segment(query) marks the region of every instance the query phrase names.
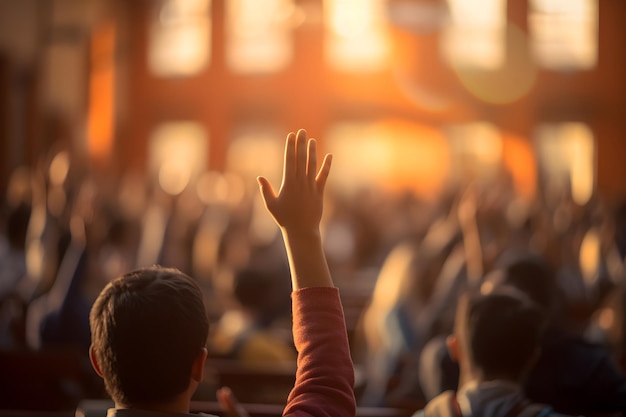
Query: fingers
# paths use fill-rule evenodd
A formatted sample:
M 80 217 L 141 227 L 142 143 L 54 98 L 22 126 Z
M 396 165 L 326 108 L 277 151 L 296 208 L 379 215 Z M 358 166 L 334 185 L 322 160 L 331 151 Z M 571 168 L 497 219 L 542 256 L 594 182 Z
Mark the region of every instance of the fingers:
M 259 185 L 260 189 L 266 208 L 270 209 L 270 207 L 276 199 L 276 195 L 271 185 L 268 180 L 264 177 L 257 177 L 257 181 Z
M 303 129 L 299 129 L 296 138 L 296 159 L 297 157 L 296 166 L 296 176 L 299 178 L 304 179 L 306 175 L 307 159 L 306 131 Z
M 282 183 L 285 184 L 286 180 L 295 176 L 296 172 L 296 166 L 295 162 L 296 154 L 296 135 L 292 132 L 287 135 L 285 146 L 283 174 Z
M 326 155 L 318 173 L 317 170 L 317 143 L 315 139 L 311 139 L 307 141 L 307 132 L 303 129 L 299 129 L 297 134 L 291 133 L 287 136 L 284 158 L 283 186 L 290 180 L 294 179 L 307 181 L 312 185 L 317 185 L 318 191 L 323 192 L 328 176 L 332 159 L 331 155 Z M 268 181 L 264 177 L 259 177 L 258 180 L 266 205 L 271 204 L 277 197 Z
M 317 158 L 316 143 L 315 139 L 310 139 L 308 143 L 308 147 L 307 154 L 308 157 L 307 162 L 307 168 L 306 175 L 309 182 L 311 186 L 315 184 L 315 178 L 317 171 Z
M 323 193 L 327 180 L 329 174 L 332 161 L 332 154 L 326 154 L 321 166 L 320 170 L 315 179 L 315 183 L 317 184 L 318 192 Z

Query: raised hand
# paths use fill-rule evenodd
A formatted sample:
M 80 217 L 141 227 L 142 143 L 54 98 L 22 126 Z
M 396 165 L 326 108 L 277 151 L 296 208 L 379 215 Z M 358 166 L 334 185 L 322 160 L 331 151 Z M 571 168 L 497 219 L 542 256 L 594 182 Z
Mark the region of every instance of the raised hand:
M 316 143 L 315 139 L 307 139 L 305 130 L 301 129 L 296 134 L 290 133 L 286 140 L 282 182 L 277 196 L 268 180 L 259 176 L 258 181 L 266 208 L 280 227 L 290 232 L 303 233 L 318 231 L 323 208 L 323 194 L 332 159 L 331 155 L 326 154 L 318 173 L 317 166 Z
M 302 129 L 296 134 L 290 133 L 286 140 L 282 183 L 277 196 L 267 179 L 262 177 L 258 178 L 262 196 L 267 209 L 281 229 L 290 265 L 293 289 L 317 286 L 333 286 L 322 246 L 319 227 L 323 209 L 323 193 L 330 169 L 331 155 L 326 155 L 318 172 L 317 169 L 316 142 L 311 138 L 307 143 L 306 132 Z

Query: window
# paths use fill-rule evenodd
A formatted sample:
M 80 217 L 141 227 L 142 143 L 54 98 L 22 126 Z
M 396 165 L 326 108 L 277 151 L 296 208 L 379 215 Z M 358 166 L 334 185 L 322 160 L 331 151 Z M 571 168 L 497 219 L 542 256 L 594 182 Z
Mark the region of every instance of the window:
M 536 156 L 532 145 L 532 141 L 524 137 L 517 136 L 510 133 L 503 134 L 502 153 L 503 163 L 511 177 L 517 195 L 529 201 L 533 200 L 535 196 L 537 187 L 537 165 Z
M 452 176 L 455 181 L 472 180 L 490 180 L 499 174 L 502 165 L 503 145 L 501 133 L 494 125 L 484 122 L 473 122 L 460 125 L 450 126 L 445 129 L 451 147 L 452 157 Z
M 529 29 L 531 35 L 533 52 L 538 63 L 545 68 L 556 70 L 585 70 L 593 68 L 597 62 L 598 24 L 598 5 L 597 0 L 530 0 Z
M 196 122 L 181 121 L 165 123 L 157 127 L 152 135 L 149 151 L 149 169 L 151 174 L 165 192 L 171 195 L 178 195 L 205 170 L 208 156 L 208 135 L 203 126 Z
M 293 42 L 291 34 L 292 23 L 296 12 L 296 8 L 292 0 L 228 0 L 226 4 L 227 60 L 229 68 L 237 73 L 250 74 L 274 73 L 283 70 L 291 63 L 293 55 Z
M 281 181 L 283 156 L 284 136 L 279 129 L 269 125 L 250 123 L 252 124 L 244 124 L 236 131 L 228 149 L 226 165 L 229 173 L 239 176 L 247 186 L 247 190 L 252 192 L 254 199 L 250 229 L 250 238 L 256 244 L 270 244 L 276 235 L 277 229 L 272 219 L 267 214 L 257 186 L 256 177 L 260 175 L 266 177 L 277 192 Z
M 505 61 L 506 21 L 506 0 L 447 0 L 450 13 L 449 21 L 442 38 L 442 50 L 447 60 L 456 66 L 488 70 L 495 70 L 501 67 Z
M 148 59 L 148 65 L 151 72 L 155 75 L 161 77 L 177 77 L 192 76 L 198 74 L 209 64 L 211 52 L 211 21 L 210 16 L 211 0 L 165 0 L 160 3 L 150 28 Z
M 243 124 L 235 133 L 229 145 L 226 163 L 227 170 L 240 175 L 254 184 L 257 176 L 264 176 L 274 184 L 280 183 L 281 178 L 284 140 L 285 136 L 279 129 L 268 125 L 248 124 Z
M 334 175 L 328 180 L 335 187 L 345 192 L 357 191 L 361 188 L 376 188 L 392 192 L 409 190 L 426 199 L 435 199 L 443 189 L 449 172 L 449 148 L 445 139 L 440 132 L 432 128 L 397 119 L 385 119 L 376 121 L 348 121 L 337 123 L 330 128 L 325 137 L 326 149 L 337 157 L 333 162 Z
M 576 122 L 566 122 L 568 123 L 545 124 L 538 127 L 536 134 L 536 142 L 541 178 L 547 193 L 560 195 L 564 192 L 570 192 L 573 200 L 580 205 L 586 204 L 591 197 L 595 186 L 595 148 L 593 135 L 587 124 Z
M 383 0 L 325 0 L 326 42 L 326 49 L 327 59 L 332 67 L 341 71 L 352 72 L 374 72 L 383 70 L 387 64 L 390 47 L 385 19 L 386 13 Z

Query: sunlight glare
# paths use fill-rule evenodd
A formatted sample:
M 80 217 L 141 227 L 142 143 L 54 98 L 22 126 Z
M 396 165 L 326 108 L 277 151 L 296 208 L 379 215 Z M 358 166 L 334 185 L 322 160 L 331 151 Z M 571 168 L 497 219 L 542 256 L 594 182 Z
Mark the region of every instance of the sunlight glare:
M 593 68 L 597 64 L 598 46 L 598 0 L 531 0 L 528 20 L 534 55 L 539 64 L 546 68 L 556 70 L 587 70 Z
M 327 58 L 333 68 L 348 72 L 374 72 L 382 70 L 386 67 L 390 51 L 390 42 L 385 20 L 384 2 L 380 0 L 325 0 L 324 5 L 327 26 L 326 45 Z
M 159 126 L 153 134 L 150 149 L 150 168 L 164 191 L 171 195 L 178 195 L 185 189 L 192 179 L 196 178 L 204 171 L 207 155 L 207 135 L 205 130 L 200 124 L 192 122 L 171 122 Z
M 277 72 L 287 67 L 293 59 L 293 44 L 290 21 L 297 11 L 292 0 L 265 0 L 261 2 L 257 0 L 229 0 L 226 4 L 226 18 L 227 40 L 226 52 L 229 66 L 233 71 L 244 74 Z
M 209 64 L 211 52 L 211 0 L 167 0 L 163 5 L 160 11 L 159 16 L 151 25 L 149 42 L 148 63 L 151 72 L 157 76 L 164 77 L 190 76 L 199 73 Z

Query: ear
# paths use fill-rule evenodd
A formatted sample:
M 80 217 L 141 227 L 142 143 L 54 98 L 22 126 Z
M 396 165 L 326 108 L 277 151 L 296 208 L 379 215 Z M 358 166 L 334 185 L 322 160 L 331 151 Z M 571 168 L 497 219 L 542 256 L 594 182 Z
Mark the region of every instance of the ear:
M 192 367 L 192 371 L 191 376 L 193 380 L 199 383 L 204 379 L 204 372 L 206 361 L 208 355 L 208 351 L 206 347 L 203 347 L 198 354 L 195 359 Z
M 458 340 L 454 334 L 447 336 L 446 341 L 446 345 L 448 352 L 450 356 L 454 362 L 460 363 L 461 359 L 461 357 L 459 349 L 459 344 Z
M 95 351 L 94 347 L 92 344 L 89 349 L 89 356 L 91 364 L 94 370 L 99 376 L 103 378 L 103 374 L 100 368 Z

